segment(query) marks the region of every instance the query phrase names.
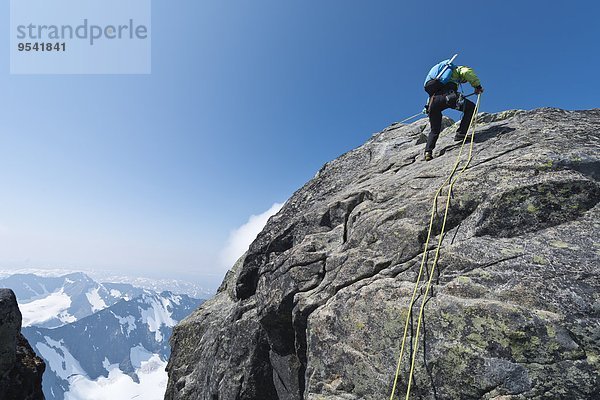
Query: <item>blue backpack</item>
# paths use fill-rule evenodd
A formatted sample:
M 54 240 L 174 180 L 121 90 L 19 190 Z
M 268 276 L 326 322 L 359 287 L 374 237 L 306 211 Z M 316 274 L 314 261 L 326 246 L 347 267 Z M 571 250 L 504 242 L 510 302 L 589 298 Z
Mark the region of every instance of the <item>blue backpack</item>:
M 450 59 L 448 59 L 441 62 L 432 67 L 427 76 L 424 83 L 424 88 L 427 93 L 431 96 L 443 87 L 443 85 L 447 84 L 450 80 L 452 73 L 457 67 L 453 62 L 457 55 L 455 55 Z

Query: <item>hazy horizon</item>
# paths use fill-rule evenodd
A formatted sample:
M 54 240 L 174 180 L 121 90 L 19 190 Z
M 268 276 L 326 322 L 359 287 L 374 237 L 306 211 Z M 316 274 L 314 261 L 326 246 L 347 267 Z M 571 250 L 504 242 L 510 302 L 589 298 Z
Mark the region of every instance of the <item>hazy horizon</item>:
M 274 215 L 284 205 L 276 203 L 269 209 L 260 215 L 251 215 L 246 223 L 231 231 L 225 245 L 221 250 L 213 274 L 205 273 L 204 274 L 191 270 L 189 274 L 179 272 L 174 275 L 172 270 L 152 269 L 135 269 L 129 268 L 125 269 L 106 267 L 97 267 L 81 265 L 27 265 L 21 266 L 0 262 L 0 276 L 21 273 L 32 273 L 36 274 L 45 271 L 54 275 L 58 276 L 74 272 L 83 272 L 98 276 L 107 276 L 111 274 L 123 277 L 142 277 L 152 279 L 172 279 L 195 283 L 200 286 L 214 292 L 219 286 L 225 273 L 232 267 L 234 263 L 247 249 L 250 243 L 262 229 L 270 216 Z

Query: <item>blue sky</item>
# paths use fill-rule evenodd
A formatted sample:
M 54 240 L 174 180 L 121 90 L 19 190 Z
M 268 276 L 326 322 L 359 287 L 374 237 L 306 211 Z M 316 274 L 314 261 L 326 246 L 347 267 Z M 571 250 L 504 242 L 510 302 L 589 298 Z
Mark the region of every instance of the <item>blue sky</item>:
M 600 31 L 596 20 L 600 7 L 596 1 L 558 2 L 529 1 L 477 2 L 358 1 L 352 0 L 304 1 L 256 0 L 251 1 L 183 0 L 176 2 L 152 1 L 152 74 L 135 76 L 76 76 L 10 75 L 8 33 L 0 43 L 4 61 L 0 66 L 0 187 L 0 267 L 79 267 L 105 269 L 152 276 L 186 278 L 217 285 L 226 270 L 218 261 L 232 231 L 289 197 L 326 162 L 359 145 L 377 131 L 420 110 L 426 98 L 421 81 L 433 64 L 458 52 L 457 63 L 474 67 L 486 90 L 481 107 L 483 111 L 550 106 L 571 109 L 598 108 L 600 54 L 597 50 Z M 7 1 L 0 9 L 6 22 L 10 18 Z

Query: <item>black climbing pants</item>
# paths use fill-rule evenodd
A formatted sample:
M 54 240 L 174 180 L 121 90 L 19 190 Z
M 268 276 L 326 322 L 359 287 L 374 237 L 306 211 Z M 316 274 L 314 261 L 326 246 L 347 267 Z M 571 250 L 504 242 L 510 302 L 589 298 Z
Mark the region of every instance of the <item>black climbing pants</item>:
M 430 99 L 429 108 L 429 118 L 431 130 L 429 134 L 426 146 L 425 151 L 433 151 L 439 136 L 441 129 L 442 115 L 442 111 L 446 109 L 451 108 L 464 112 L 457 134 L 462 136 L 466 135 L 472 117 L 475 109 L 475 104 L 469 100 L 465 98 L 462 108 L 457 107 L 458 96 L 455 91 L 443 94 L 436 94 Z

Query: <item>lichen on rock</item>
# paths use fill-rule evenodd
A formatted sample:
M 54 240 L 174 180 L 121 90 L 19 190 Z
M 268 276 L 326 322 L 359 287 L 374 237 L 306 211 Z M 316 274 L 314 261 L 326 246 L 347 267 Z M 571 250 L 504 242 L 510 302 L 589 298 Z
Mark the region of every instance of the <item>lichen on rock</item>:
M 442 134 L 433 161 L 420 162 L 426 120 L 407 125 L 396 124 L 371 137 L 365 144 L 326 164 L 311 181 L 298 190 L 269 222 L 227 276 L 216 296 L 174 329 L 166 399 L 232 400 L 236 399 L 349 400 L 389 398 L 406 317 L 421 258 L 434 194 L 447 177 L 459 150 L 448 131 Z M 597 242 L 600 235 L 600 110 L 572 111 L 545 108 L 530 111 L 514 110 L 496 114 L 481 114 L 476 128 L 473 160 L 455 185 L 432 290 L 426 299 L 421 284 L 410 321 L 408 343 L 411 348 L 420 306 L 425 302 L 411 399 L 593 399 L 600 391 L 600 249 Z M 410 364 L 404 357 L 396 396 L 403 400 Z M 445 193 L 433 221 L 433 236 L 440 235 Z M 436 236 L 429 245 L 435 248 Z

